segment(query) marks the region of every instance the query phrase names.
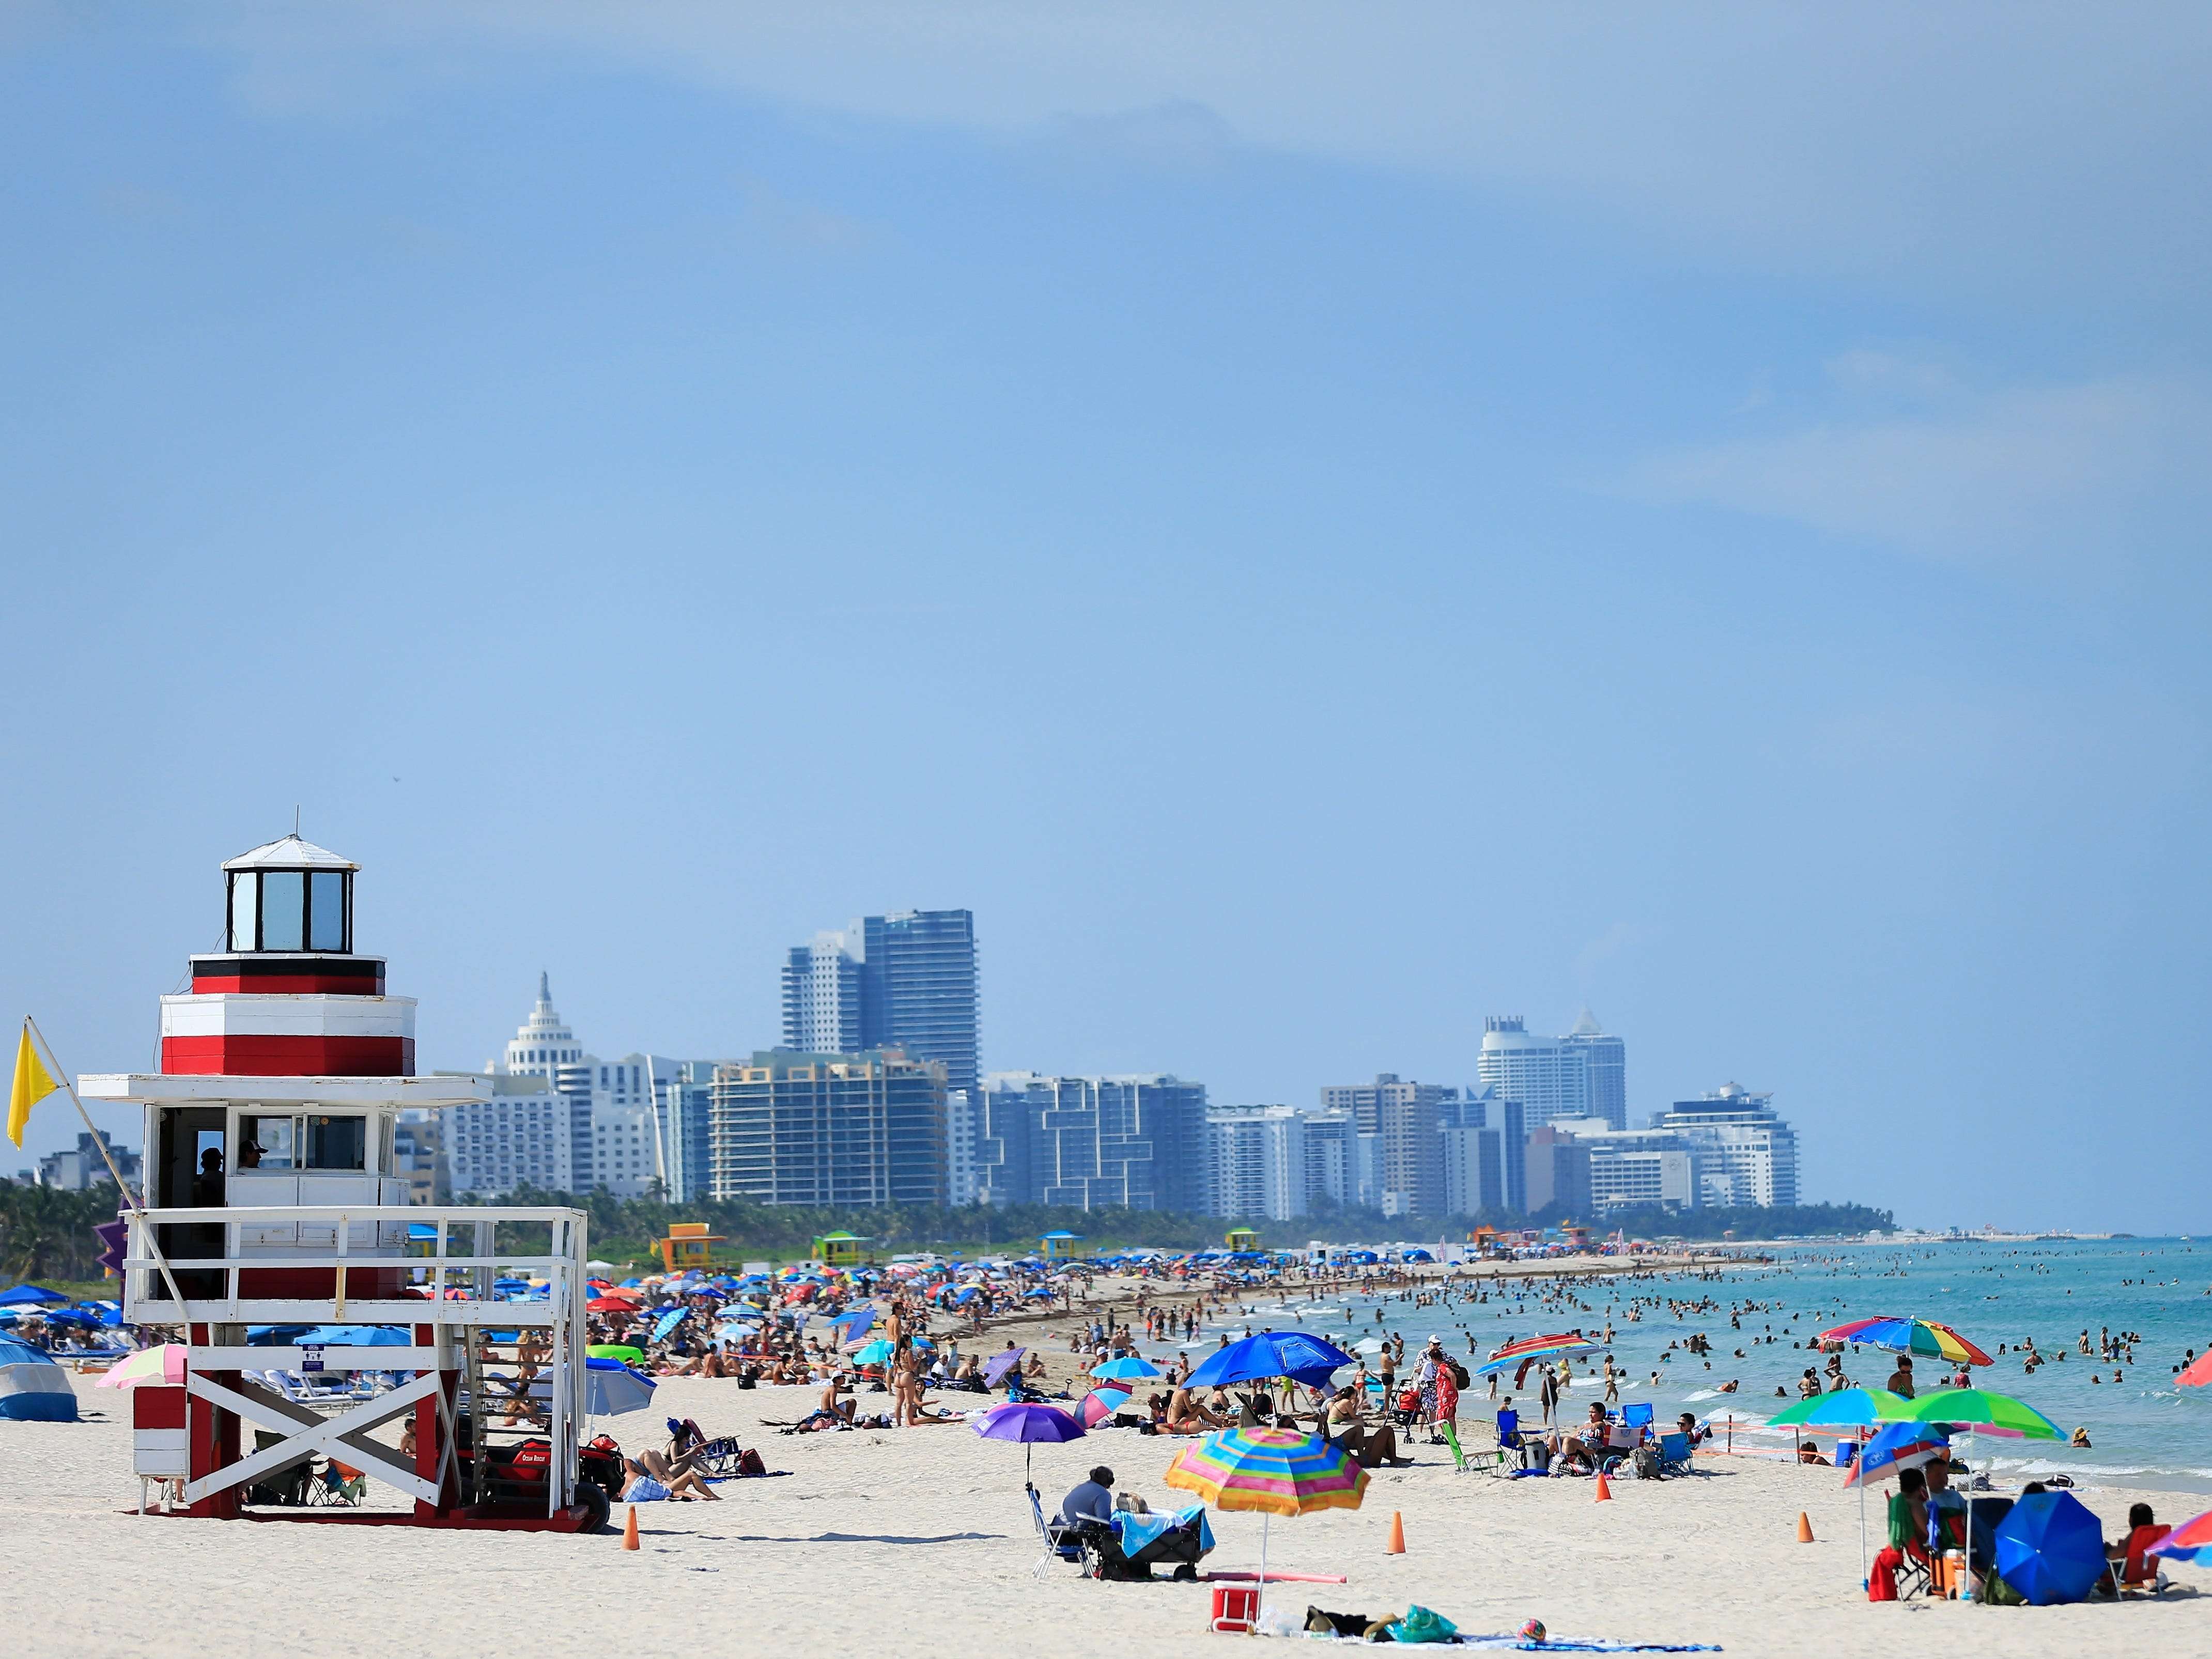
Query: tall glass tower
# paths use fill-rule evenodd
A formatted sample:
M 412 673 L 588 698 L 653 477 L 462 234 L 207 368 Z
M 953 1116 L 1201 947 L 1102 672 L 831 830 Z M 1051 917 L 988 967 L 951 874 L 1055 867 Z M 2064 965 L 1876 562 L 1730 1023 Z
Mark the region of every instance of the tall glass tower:
M 896 1046 L 915 1059 L 942 1062 L 948 1091 L 974 1091 L 980 1080 L 979 980 L 972 911 L 960 910 L 906 910 L 855 921 L 845 932 L 820 933 L 811 944 L 791 949 L 781 977 L 784 1046 L 802 1053 L 853 1054 Z

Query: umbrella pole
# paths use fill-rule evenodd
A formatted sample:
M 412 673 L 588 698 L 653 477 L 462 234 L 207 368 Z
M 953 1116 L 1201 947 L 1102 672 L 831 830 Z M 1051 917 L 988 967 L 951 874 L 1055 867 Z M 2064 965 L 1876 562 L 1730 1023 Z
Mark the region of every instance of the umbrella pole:
M 1263 1511 L 1262 1545 L 1256 1599 L 1255 1626 L 1255 1632 L 1259 1622 L 1257 1615 L 1264 1613 L 1267 1559 L 1271 1512 Z

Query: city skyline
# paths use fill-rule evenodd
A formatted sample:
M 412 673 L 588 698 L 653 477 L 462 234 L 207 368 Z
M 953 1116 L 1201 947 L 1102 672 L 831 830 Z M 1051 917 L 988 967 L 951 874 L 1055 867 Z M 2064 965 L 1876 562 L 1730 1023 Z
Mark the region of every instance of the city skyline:
M 210 865 L 291 828 L 363 861 L 355 935 L 418 1005 L 418 1066 L 471 1066 L 524 1011 L 541 967 L 583 1030 L 695 1057 L 778 1033 L 775 964 L 823 927 L 909 905 L 972 907 L 988 951 L 985 1060 L 1085 1076 L 1158 1069 L 1261 1102 L 1387 1072 L 1468 1085 L 1480 1019 L 1517 1012 L 1550 1038 L 1589 1004 L 1632 1046 L 1632 1116 L 1736 1079 L 1787 1103 L 1807 1171 L 1926 1223 L 2202 1231 L 2206 1145 L 2194 1126 L 2212 1071 L 2212 568 L 2201 556 L 2212 430 L 2212 324 L 2199 300 L 2211 20 L 2200 9 L 1933 25 L 1905 8 L 1589 21 L 1419 4 L 1382 22 L 1238 9 L 1200 27 L 1171 8 L 1040 12 L 1032 27 L 957 5 L 925 32 L 865 8 L 775 19 L 678 6 L 652 32 L 515 9 L 257 8 L 216 0 L 205 24 L 36 21 L 0 40 L 0 113 L 21 161 L 0 288 L 18 330 L 5 473 L 17 646 L 0 670 L 0 726 L 26 807 L 0 823 L 0 1007 L 33 1014 L 73 1072 L 148 1065 L 145 999 L 221 936 Z M 1881 1152 L 1933 1128 L 1977 1152 L 1937 1188 Z M 250 711 L 251 737 L 187 737 L 183 706 Z M 2112 1133 L 2079 1135 L 2081 1101 L 2111 1106 Z

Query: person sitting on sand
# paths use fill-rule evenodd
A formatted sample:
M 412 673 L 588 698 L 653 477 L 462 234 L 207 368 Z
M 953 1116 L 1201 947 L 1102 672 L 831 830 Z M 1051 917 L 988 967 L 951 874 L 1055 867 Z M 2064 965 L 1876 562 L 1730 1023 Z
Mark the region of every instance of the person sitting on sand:
M 1797 1462 L 1802 1465 L 1830 1466 L 1830 1460 L 1820 1453 L 1817 1445 L 1813 1440 L 1808 1439 L 1800 1442 L 1797 1451 Z
M 1698 1443 L 1713 1438 L 1713 1431 L 1710 1425 L 1698 1425 L 1692 1413 L 1684 1412 L 1678 1416 L 1678 1431 L 1686 1436 L 1693 1447 Z
M 1386 1421 L 1370 1426 L 1364 1423 L 1358 1391 L 1348 1387 L 1340 1390 L 1328 1410 L 1328 1439 L 1365 1468 L 1409 1462 L 1401 1458 L 1393 1428 Z
M 1165 1431 L 1172 1435 L 1200 1434 L 1235 1425 L 1232 1419 L 1212 1411 L 1192 1399 L 1188 1388 L 1179 1387 L 1172 1392 L 1168 1403 Z
M 624 1459 L 627 1477 L 622 1496 L 623 1501 L 635 1503 L 696 1498 L 705 1501 L 720 1501 L 692 1466 L 691 1455 L 672 1460 L 650 1448 L 641 1450 L 636 1459 Z
M 1114 1472 L 1103 1465 L 1091 1468 L 1087 1479 L 1070 1490 L 1059 1510 L 1061 1522 L 1071 1525 L 1087 1522 L 1103 1526 L 1112 1524 Z

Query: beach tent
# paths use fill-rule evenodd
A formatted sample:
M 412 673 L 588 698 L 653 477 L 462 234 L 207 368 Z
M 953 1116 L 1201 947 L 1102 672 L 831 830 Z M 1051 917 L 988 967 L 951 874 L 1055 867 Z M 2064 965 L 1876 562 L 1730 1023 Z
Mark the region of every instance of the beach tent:
M 0 1420 L 73 1422 L 78 1419 L 76 1399 L 66 1374 L 46 1352 L 18 1340 L 0 1336 Z

